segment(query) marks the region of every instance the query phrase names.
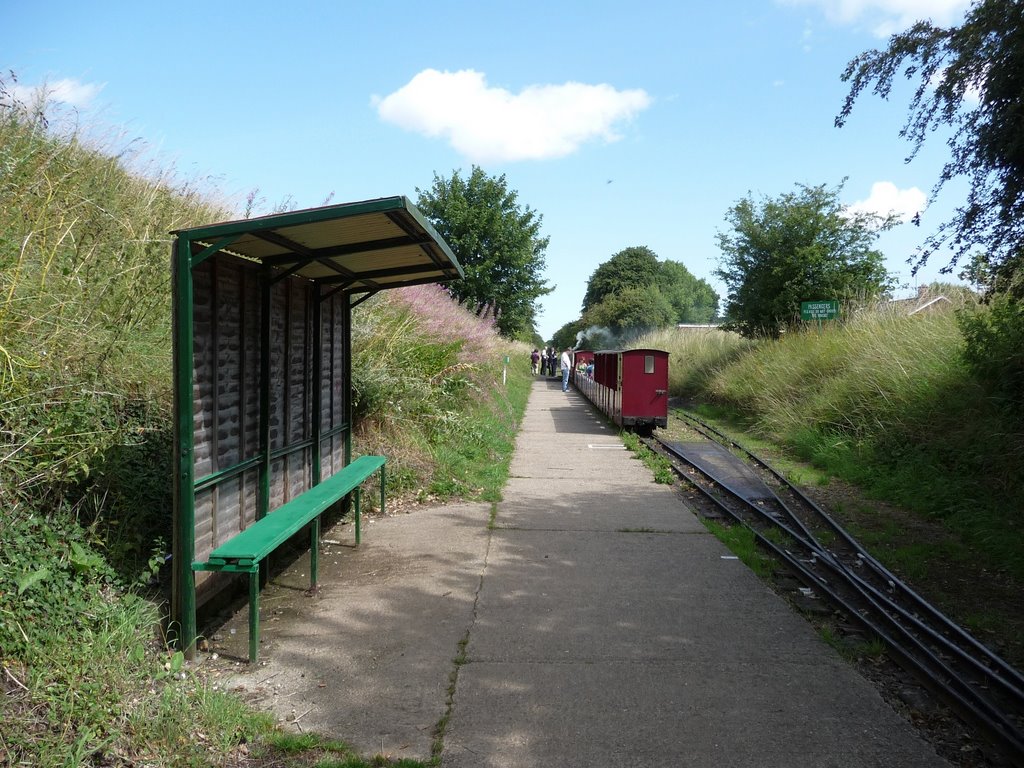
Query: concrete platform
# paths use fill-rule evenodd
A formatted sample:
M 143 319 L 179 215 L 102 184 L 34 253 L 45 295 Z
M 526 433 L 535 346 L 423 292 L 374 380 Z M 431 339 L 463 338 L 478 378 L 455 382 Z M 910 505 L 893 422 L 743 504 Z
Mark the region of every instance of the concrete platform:
M 215 632 L 210 649 L 221 657 L 209 665 L 227 674 L 225 685 L 277 715 L 283 727 L 293 731 L 312 731 L 342 740 L 366 755 L 383 754 L 424 759 L 430 756 L 436 726 L 445 714 L 454 659 L 471 626 L 489 542 L 490 504 L 457 504 L 389 518 L 364 520 L 362 545 L 354 547 L 352 526 L 340 525 L 325 533 L 320 563 L 320 591 L 309 596 L 308 553 L 297 559 L 265 588 L 260 600 L 262 628 L 259 664 L 238 663 L 247 657 L 247 613 L 245 607 Z
M 345 542 L 324 556 L 321 598 L 301 598 L 303 560 L 279 578 L 262 602 L 272 612 L 277 589 L 301 596 L 281 599 L 280 622 L 265 617 L 264 665 L 235 675 L 233 679 L 281 717 L 285 728 L 312 729 L 349 742 L 365 753 L 428 759 L 439 720 L 449 714 L 440 763 L 450 768 L 582 766 L 884 766 L 917 767 L 946 765 L 869 685 L 702 526 L 675 491 L 652 482 L 651 472 L 620 447 L 619 440 L 576 392 L 562 393 L 558 382 L 537 380 L 519 436 L 512 471 L 492 529 L 488 529 L 490 505 L 458 505 L 382 519 L 370 525 L 358 551 Z M 351 532 L 338 528 L 325 538 L 348 542 Z M 453 663 L 464 644 L 465 663 Z M 244 632 L 244 611 L 234 621 Z

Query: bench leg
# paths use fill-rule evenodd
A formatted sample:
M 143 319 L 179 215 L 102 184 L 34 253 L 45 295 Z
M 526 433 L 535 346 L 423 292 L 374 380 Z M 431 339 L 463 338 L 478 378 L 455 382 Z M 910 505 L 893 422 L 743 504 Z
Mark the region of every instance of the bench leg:
M 382 516 L 385 514 L 385 468 L 382 463 L 380 470 L 380 474 L 379 478 L 380 484 L 380 512 Z
M 311 521 L 310 528 L 311 533 L 310 552 L 311 574 L 311 590 L 315 591 L 318 581 L 319 544 L 320 536 L 320 517 L 318 516 Z
M 255 664 L 258 657 L 259 633 L 259 602 L 260 580 L 260 570 L 257 565 L 249 574 L 249 662 Z
M 361 488 L 357 487 L 355 490 L 354 509 L 355 521 L 355 541 L 356 545 L 359 545 L 361 540 L 361 523 L 360 519 L 361 493 Z

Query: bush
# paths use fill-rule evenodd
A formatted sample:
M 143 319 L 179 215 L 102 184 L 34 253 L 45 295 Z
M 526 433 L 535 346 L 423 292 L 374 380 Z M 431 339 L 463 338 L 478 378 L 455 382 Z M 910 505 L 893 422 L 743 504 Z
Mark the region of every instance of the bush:
M 487 454 L 502 440 L 498 434 L 484 434 L 482 421 L 506 407 L 498 400 L 503 389 L 499 384 L 504 357 L 509 355 L 528 376 L 527 347 L 500 337 L 492 323 L 482 320 L 452 300 L 443 286 L 427 285 L 390 291 L 364 303 L 353 317 L 353 392 L 358 417 L 356 440 L 359 451 L 389 455 L 389 483 L 393 491 L 411 492 L 421 499 L 477 495 L 480 481 L 471 481 L 464 475 L 473 474 L 472 464 L 486 465 L 497 458 Z M 519 415 L 513 415 L 513 430 Z
M 109 613 L 107 598 L 119 583 L 115 573 L 89 540 L 88 532 L 65 514 L 56 513 L 45 517 L 20 506 L 4 512 L 4 545 L 0 552 L 0 646 L 5 657 L 26 661 L 36 657 L 45 658 L 48 649 L 65 642 L 64 632 L 68 627 L 81 626 L 87 629 L 94 623 L 101 623 Z
M 963 356 L 972 374 L 990 396 L 1020 425 L 1024 420 L 1024 302 L 1007 295 L 994 297 L 990 304 L 961 310 L 957 316 L 959 325 L 964 338 Z

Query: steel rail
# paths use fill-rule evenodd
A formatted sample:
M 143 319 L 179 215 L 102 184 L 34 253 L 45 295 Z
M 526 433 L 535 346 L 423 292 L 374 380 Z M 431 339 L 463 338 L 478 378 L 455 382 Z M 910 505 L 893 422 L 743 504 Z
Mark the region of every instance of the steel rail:
M 871 568 L 915 605 L 919 611 L 926 613 L 957 640 L 987 660 L 988 676 L 1017 700 L 1019 706 L 1024 707 L 1024 675 L 948 617 L 910 587 L 869 552 L 824 510 L 772 466 L 727 435 L 692 414 L 677 410 L 678 415 L 718 437 L 715 442 L 726 442 L 743 453 L 783 484 L 805 504 Z
M 812 555 L 812 562 L 818 562 L 870 606 L 875 616 L 874 621 L 839 594 L 826 579 L 810 570 L 801 560 L 763 535 L 738 513 L 701 485 L 694 483 L 696 488 L 731 517 L 749 528 L 760 543 L 789 565 L 806 584 L 819 590 L 847 615 L 878 636 L 903 663 L 952 704 L 971 717 L 995 738 L 1020 756 L 1024 756 L 1024 736 L 1010 717 L 980 693 L 978 688 L 952 669 L 926 644 L 891 614 L 896 613 L 926 635 L 943 651 L 958 657 L 986 679 L 992 678 L 991 671 L 942 635 L 886 596 L 817 543 L 812 535 L 808 540 L 796 535 L 791 528 L 746 499 L 734 489 L 692 462 L 659 439 L 663 448 L 680 460 L 691 466 L 733 497 L 765 523 L 782 530 Z M 889 632 L 878 625 L 878 618 L 889 627 Z M 892 632 L 902 639 L 903 643 L 893 637 Z
M 839 535 L 857 555 L 859 560 L 865 563 L 881 577 L 889 588 L 898 592 L 912 603 L 912 608 L 908 610 L 880 592 L 853 570 L 849 573 L 888 604 L 919 631 L 931 637 L 932 641 L 973 669 L 974 673 L 1000 689 L 1011 698 L 1018 709 L 1024 710 L 1024 676 L 916 593 L 880 563 L 816 504 L 772 467 L 734 440 L 689 414 L 684 414 L 687 418 L 694 421 L 740 450 L 774 476 L 829 525 L 830 529 Z M 934 623 L 940 625 L 938 629 L 923 622 L 913 611 L 928 615 Z M 791 517 L 795 515 L 780 498 L 778 502 Z M 706 433 L 698 429 L 700 433 L 708 437 Z M 810 540 L 818 544 L 812 535 Z M 973 655 L 968 649 L 972 650 L 978 655 Z
M 1010 697 L 1017 708 L 1024 711 L 1024 691 L 1014 683 L 1015 675 L 1002 676 L 986 662 L 994 657 L 991 652 L 975 642 L 969 646 L 985 650 L 984 660 L 970 653 L 956 640 L 971 637 L 961 630 L 952 638 L 948 635 L 949 625 L 960 629 L 944 615 L 913 592 L 887 571 L 875 574 L 885 580 L 885 586 L 904 597 L 910 596 L 913 605 L 909 608 L 903 606 L 844 563 L 838 554 L 823 546 L 802 522 L 799 516 L 778 496 L 772 499 L 806 536 L 798 536 L 788 527 L 782 527 L 785 532 L 800 543 L 814 555 L 842 567 L 846 578 L 856 582 L 857 589 L 867 597 L 869 593 L 918 632 L 924 635 L 942 651 L 958 658 L 960 662 L 970 668 L 974 675 L 994 684 Z M 743 496 L 720 479 L 706 475 L 742 503 L 749 504 Z M 870 556 L 859 545 L 852 547 L 860 562 L 866 562 Z M 754 505 L 750 505 L 763 519 L 778 526 L 778 521 Z M 928 615 L 940 625 L 939 629 L 926 623 L 916 614 L 914 610 Z M 687 461 L 685 457 L 678 454 L 669 446 L 664 446 L 682 460 Z M 1007 663 L 994 656 L 1009 669 L 1015 672 Z M 810 504 L 816 511 L 820 511 L 816 505 Z M 798 493 L 800 500 L 807 499 Z

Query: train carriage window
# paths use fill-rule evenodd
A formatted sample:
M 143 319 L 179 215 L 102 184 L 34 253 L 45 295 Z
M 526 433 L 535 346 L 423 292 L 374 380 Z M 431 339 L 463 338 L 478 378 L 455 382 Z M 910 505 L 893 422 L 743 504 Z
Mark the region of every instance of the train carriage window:
M 653 374 L 655 371 L 655 359 L 654 355 L 645 355 L 644 366 L 644 374 Z

